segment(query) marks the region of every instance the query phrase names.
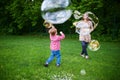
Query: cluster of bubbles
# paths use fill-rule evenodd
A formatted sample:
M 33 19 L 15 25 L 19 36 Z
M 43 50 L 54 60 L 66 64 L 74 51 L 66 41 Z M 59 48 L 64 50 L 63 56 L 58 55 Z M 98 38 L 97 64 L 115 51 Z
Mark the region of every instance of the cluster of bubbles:
M 53 24 L 61 24 L 68 20 L 71 16 L 72 14 L 72 10 L 68 9 L 68 8 L 70 4 L 70 0 L 44 0 L 41 6 L 41 10 L 43 19 Z
M 68 20 L 71 16 L 72 14 L 72 10 L 70 9 L 69 8 L 71 1 L 69 0 L 45 0 L 42 2 L 41 9 L 43 19 L 53 24 L 61 24 Z M 99 21 L 95 14 L 89 11 L 86 11 L 88 12 L 84 12 L 87 13 L 89 17 L 88 17 L 92 22 L 94 26 L 95 29 L 97 25 L 98 25 Z M 77 10 L 75 10 L 73 14 L 75 19 L 80 19 L 78 20 L 82 19 L 84 13 L 81 13 Z
M 71 16 L 73 13 L 73 15 L 76 20 L 80 20 L 82 19 L 84 14 L 88 14 L 88 17 L 91 21 L 93 25 L 94 30 L 95 29 L 99 22 L 99 20 L 97 16 L 93 13 L 89 11 L 85 12 L 86 13 L 81 13 L 77 10 L 75 10 L 72 14 L 72 10 L 70 9 L 69 8 L 71 1 L 69 0 L 44 0 L 42 3 L 41 8 L 42 16 L 44 20 L 50 23 L 55 24 L 61 24 L 67 21 Z M 98 41 L 96 40 L 92 40 L 88 46 L 88 48 L 92 51 L 97 51 L 100 47 L 100 45 Z M 46 23 L 45 21 L 43 25 L 52 25 L 50 24 L 46 24 Z M 78 32 L 79 34 L 79 29 L 76 28 L 76 32 Z M 81 25 L 83 25 L 82 22 Z

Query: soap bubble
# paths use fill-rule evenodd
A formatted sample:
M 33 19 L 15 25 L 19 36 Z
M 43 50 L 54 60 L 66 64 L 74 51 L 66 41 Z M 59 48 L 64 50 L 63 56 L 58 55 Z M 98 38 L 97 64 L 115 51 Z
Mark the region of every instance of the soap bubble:
M 82 69 L 80 72 L 81 75 L 85 75 L 86 73 L 85 69 Z
M 44 0 L 41 6 L 41 10 L 43 19 L 53 24 L 61 24 L 68 20 L 71 16 L 72 15 L 72 11 L 73 10 L 69 9 L 68 8 L 70 4 L 70 0 Z
M 100 46 L 99 42 L 96 40 L 91 40 L 91 41 L 88 46 L 88 47 L 91 51 L 95 51 L 99 50 Z

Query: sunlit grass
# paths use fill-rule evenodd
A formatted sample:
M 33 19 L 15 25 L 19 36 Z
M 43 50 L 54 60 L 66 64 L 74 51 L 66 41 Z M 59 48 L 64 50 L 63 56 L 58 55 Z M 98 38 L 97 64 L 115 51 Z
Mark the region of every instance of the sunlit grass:
M 120 52 L 120 42 L 100 42 L 101 46 L 100 50 L 99 50 L 95 52 L 88 50 L 88 52 L 90 57 L 91 58 L 87 60 L 79 56 L 81 49 L 81 43 L 77 40 L 79 39 L 69 39 L 67 38 L 61 42 L 61 52 L 62 56 L 61 65 L 60 67 L 56 67 L 55 64 L 55 58 L 54 60 L 49 66 L 48 68 L 44 67 L 43 65 L 49 56 L 50 55 L 49 44 L 49 37 L 43 37 L 43 38 L 39 36 L 0 36 L 0 80 L 119 80 L 120 73 L 120 64 L 119 60 Z M 85 75 L 81 75 L 80 72 L 83 68 L 86 72 L 86 74 Z

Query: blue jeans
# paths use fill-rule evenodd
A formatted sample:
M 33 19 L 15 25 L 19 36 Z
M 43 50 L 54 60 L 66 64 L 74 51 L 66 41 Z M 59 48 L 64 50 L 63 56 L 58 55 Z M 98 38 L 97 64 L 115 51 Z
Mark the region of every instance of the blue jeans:
M 81 40 L 82 46 L 82 50 L 81 54 L 85 54 L 87 56 L 88 55 L 87 50 L 88 42 L 82 41 Z
M 54 58 L 55 56 L 57 59 L 56 64 L 60 64 L 61 59 L 60 50 L 54 51 L 55 50 L 51 50 L 51 54 L 47 61 L 46 60 L 46 64 L 49 64 Z

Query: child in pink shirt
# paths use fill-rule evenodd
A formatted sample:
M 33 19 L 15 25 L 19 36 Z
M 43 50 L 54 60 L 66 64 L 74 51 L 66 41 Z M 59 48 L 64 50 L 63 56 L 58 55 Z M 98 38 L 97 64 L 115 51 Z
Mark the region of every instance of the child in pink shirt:
M 51 41 L 50 44 L 51 55 L 50 56 L 44 65 L 46 67 L 48 67 L 48 65 L 54 58 L 55 56 L 57 58 L 56 65 L 56 66 L 60 66 L 61 57 L 60 50 L 60 41 L 65 38 L 65 36 L 63 32 L 60 32 L 61 35 L 57 35 L 57 29 L 53 27 L 49 30 L 50 38 Z

